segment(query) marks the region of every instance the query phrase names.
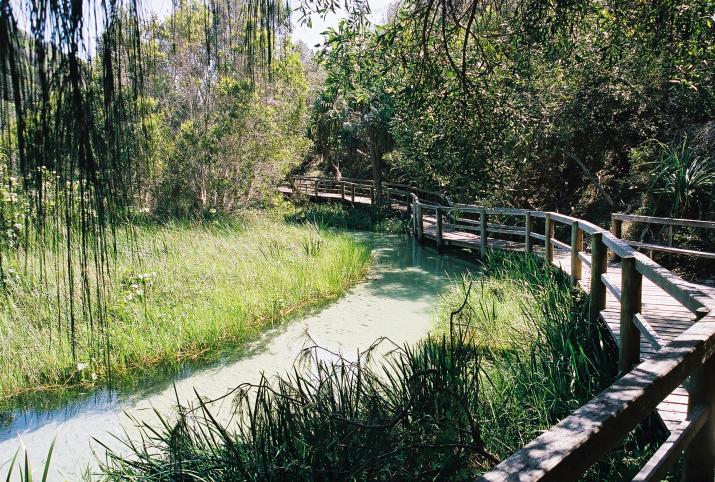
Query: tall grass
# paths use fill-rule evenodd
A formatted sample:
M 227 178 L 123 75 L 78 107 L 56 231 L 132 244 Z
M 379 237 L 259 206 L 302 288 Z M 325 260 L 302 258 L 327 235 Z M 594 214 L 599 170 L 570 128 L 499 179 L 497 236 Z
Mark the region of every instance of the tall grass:
M 463 320 L 476 328 L 473 341 L 482 348 L 484 355 L 483 366 L 487 383 L 482 384 L 483 410 L 480 414 L 486 443 L 502 457 L 507 456 L 591 398 L 612 381 L 613 371 L 603 347 L 599 329 L 590 324 L 587 317 L 588 298 L 578 291 L 571 290 L 568 278 L 558 270 L 544 264 L 543 260 L 535 256 L 516 255 L 497 251 L 487 257 L 485 265 L 485 280 L 467 299 L 467 305 L 460 315 Z M 463 295 L 465 280 L 445 300 L 448 309 Z
M 449 343 L 447 337 L 429 338 L 412 347 L 398 347 L 383 339 L 351 361 L 337 354 L 315 347 L 305 350 L 292 375 L 272 382 L 264 378 L 258 385 L 243 385 L 235 394 L 235 423 L 225 427 L 213 418 L 210 407 L 201 400 L 195 408 L 183 407 L 173 422 L 166 420 L 160 431 L 145 425 L 142 443 L 126 442 L 134 456 L 124 457 L 110 452 L 103 468 L 105 480 L 414 480 L 468 480 L 471 471 L 467 467 L 494 459 L 484 446 L 474 412 L 479 405 L 479 351 L 463 337 L 464 331 L 456 331 Z M 376 350 L 383 352 L 389 351 L 381 361 L 372 359 Z
M 500 458 L 507 457 L 592 398 L 615 380 L 617 352 L 604 324 L 593 325 L 588 319 L 588 298 L 581 290 L 571 289 L 569 278 L 537 257 L 496 251 L 487 256 L 482 277 L 476 281 L 467 276 L 455 284 L 442 303 L 442 314 L 464 303 L 458 322 L 474 326 L 470 341 L 482 349 L 482 365 L 481 402 L 478 415 L 485 444 Z M 630 480 L 662 440 L 664 435 L 653 419 L 649 420 L 627 437 L 619 447 L 589 470 L 583 479 L 598 481 Z
M 97 334 L 90 324 L 78 326 L 76 341 L 76 362 L 72 355 L 71 339 L 55 327 L 69 293 L 55 290 L 50 280 L 40 281 L 39 269 L 51 260 L 18 256 L 11 260 L 12 271 L 7 275 L 6 292 L 0 303 L 0 397 L 9 397 L 23 391 L 63 386 L 79 382 L 89 383 L 106 378 L 110 368 L 115 374 L 200 356 L 213 349 L 251 339 L 262 329 L 314 306 L 335 298 L 364 276 L 369 262 L 369 249 L 349 237 L 303 225 L 290 225 L 248 214 L 244 220 L 227 219 L 204 222 L 143 223 L 134 226 L 139 233 L 119 240 L 113 275 L 106 298 L 108 315 L 108 359 L 94 357 Z
M 141 443 L 127 442 L 131 456 L 110 453 L 102 469 L 106 480 L 469 480 L 494 465 L 586 402 L 612 381 L 615 371 L 601 327 L 591 325 L 586 318 L 588 298 L 571 288 L 567 277 L 538 258 L 496 252 L 487 258 L 481 279 L 462 278 L 445 296 L 441 309 L 441 321 L 433 334 L 415 346 L 374 351 L 390 341 L 380 340 L 354 362 L 316 347 L 305 352 L 291 376 L 244 387 L 226 396 L 236 396 L 233 421 L 225 426 L 212 417 L 210 404 L 198 398 L 196 407 L 183 407 L 159 429 L 140 424 L 144 435 Z M 624 444 L 587 474 L 586 480 L 620 480 L 633 475 L 653 449 L 643 429 L 630 436 Z
M 309 222 L 314 224 L 345 229 L 359 230 L 398 234 L 399 233 L 409 233 L 409 221 L 406 215 L 387 207 L 377 208 L 370 206 L 356 205 L 348 208 L 341 203 L 310 203 L 304 204 L 288 205 L 283 213 L 285 221 L 292 223 L 302 223 Z
M 14 454 L 11 460 L 7 464 L 6 482 L 10 482 L 12 480 L 16 480 L 19 482 L 33 482 L 33 470 L 26 450 L 23 461 L 18 460 L 19 450 L 14 453 Z M 48 480 L 50 474 L 52 455 L 54 450 L 55 440 L 53 440 L 48 450 L 47 456 L 44 463 L 42 475 L 40 481 L 45 482 Z M 14 473 L 18 474 L 13 479 Z

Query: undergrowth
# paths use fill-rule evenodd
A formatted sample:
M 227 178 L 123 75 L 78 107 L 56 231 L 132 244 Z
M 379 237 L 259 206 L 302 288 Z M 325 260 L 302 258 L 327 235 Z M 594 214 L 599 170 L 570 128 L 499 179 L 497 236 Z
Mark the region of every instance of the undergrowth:
M 570 288 L 570 279 L 559 270 L 545 265 L 542 258 L 494 250 L 486 257 L 483 274 L 478 278 L 464 276 L 444 297 L 441 308 L 442 317 L 456 306 L 464 305 L 458 317 L 459 322 L 473 327 L 470 341 L 480 348 L 482 355 L 481 403 L 478 414 L 486 447 L 502 459 L 507 457 L 594 397 L 615 380 L 617 352 L 605 326 L 591 324 L 588 320 L 588 298 L 582 291 Z M 584 480 L 603 481 L 630 480 L 662 441 L 663 433 L 655 419 L 649 418 L 609 455 L 599 462 L 584 475 Z M 436 329 L 445 330 L 443 322 Z
M 390 233 L 409 233 L 409 220 L 405 214 L 386 207 L 380 208 L 375 208 L 371 206 L 355 205 L 349 208 L 340 203 L 298 203 L 287 207 L 284 213 L 285 220 L 292 223 L 298 223 L 311 222 L 322 226 L 346 229 Z

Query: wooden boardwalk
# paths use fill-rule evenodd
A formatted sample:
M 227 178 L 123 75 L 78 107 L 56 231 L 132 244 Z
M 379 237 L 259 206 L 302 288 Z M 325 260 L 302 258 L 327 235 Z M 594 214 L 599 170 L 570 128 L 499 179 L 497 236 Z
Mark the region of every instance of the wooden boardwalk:
M 697 321 L 694 314 L 645 277 L 642 286 L 642 302 L 641 313 L 655 331 L 656 336 L 661 340 L 661 347 L 690 328 Z M 688 408 L 688 391 L 681 385 L 660 403 L 657 410 L 661 420 L 670 432 L 686 419 Z M 608 327 L 616 343 L 620 345 L 620 321 L 621 303 L 610 290 L 607 291 L 606 308 L 600 312 L 601 317 Z M 448 246 L 456 246 L 462 248 L 479 248 L 481 244 L 480 235 L 473 232 L 455 230 L 448 225 L 443 228 L 443 242 Z M 488 237 L 487 242 L 488 249 L 505 249 L 524 252 L 525 242 Z M 567 274 L 571 273 L 571 251 L 555 247 L 552 263 Z M 607 268 L 607 277 L 612 286 L 620 291 L 622 282 L 622 272 L 620 263 L 610 261 Z M 424 216 L 423 234 L 426 238 L 436 242 L 436 219 L 431 216 Z M 658 351 L 645 338 L 641 337 L 641 359 L 647 359 Z M 589 293 L 591 271 L 589 265 L 584 265 L 579 285 Z M 712 306 L 715 306 L 715 288 L 699 284 L 689 283 L 693 287 L 712 296 Z M 536 252 L 544 250 L 535 247 Z
M 693 325 L 697 320 L 691 311 L 645 276 L 642 281 L 642 305 L 640 313 L 647 321 L 651 329 L 650 338 L 659 342 L 657 347 L 645 336 L 640 337 L 640 347 L 641 359 L 649 359 L 663 346 L 680 335 Z M 619 292 L 622 288 L 622 271 L 620 262 L 609 261 L 607 265 L 607 272 L 605 276 L 610 287 L 606 295 L 606 308 L 599 313 L 607 325 L 616 343 L 620 345 L 620 331 L 621 303 L 612 291 Z M 667 429 L 673 431 L 685 420 L 688 412 L 688 391 L 681 385 L 669 395 L 658 405 L 657 412 Z M 445 223 L 441 228 L 440 247 L 449 247 L 479 249 L 482 244 L 480 233 L 470 227 Z M 304 191 L 315 200 L 335 200 L 367 205 L 373 203 L 370 195 L 345 196 L 344 189 L 340 192 Z M 552 263 L 568 274 L 572 273 L 571 263 L 572 257 L 571 251 L 557 245 L 553 247 L 553 256 Z M 524 252 L 525 242 L 487 236 L 486 246 L 490 249 L 505 249 Z M 421 215 L 423 238 L 436 242 L 438 241 L 436 217 L 430 214 Z M 682 282 L 695 290 L 707 294 L 711 307 L 715 307 L 715 287 Z M 581 272 L 580 287 L 589 292 L 591 271 L 588 263 L 584 263 Z M 392 207 L 403 210 L 409 209 L 404 199 L 390 200 Z M 533 247 L 534 251 L 544 253 L 543 241 Z M 287 195 L 293 194 L 291 187 L 282 187 L 280 191 Z

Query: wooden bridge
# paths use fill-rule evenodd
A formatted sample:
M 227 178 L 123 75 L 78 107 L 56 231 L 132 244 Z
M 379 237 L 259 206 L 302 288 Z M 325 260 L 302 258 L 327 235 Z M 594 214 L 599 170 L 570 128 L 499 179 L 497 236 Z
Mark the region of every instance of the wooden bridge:
M 639 481 L 661 480 L 680 456 L 684 453 L 684 480 L 711 482 L 715 477 L 715 287 L 686 282 L 638 250 L 659 251 L 671 254 L 715 259 L 715 254 L 673 247 L 672 241 L 674 228 L 715 229 L 715 222 L 613 214 L 610 231 L 584 220 L 553 212 L 456 204 L 442 194 L 399 184 L 384 183 L 381 187 L 383 203 L 410 214 L 412 232 L 419 242 L 431 241 L 440 250 L 452 247 L 473 250 L 506 249 L 540 253 L 570 276 L 573 283 L 581 286 L 591 296 L 590 313 L 592 322 L 604 320 L 618 345 L 620 378 L 599 395 L 484 475 L 480 480 L 491 481 L 575 480 L 610 450 L 651 413 L 656 413 L 671 434 L 633 480 Z M 371 181 L 348 179 L 340 180 L 295 176 L 281 191 L 287 195 L 305 195 L 316 200 L 332 200 L 369 205 L 376 202 L 376 189 Z M 623 222 L 668 226 L 670 242 L 666 245 L 621 239 Z

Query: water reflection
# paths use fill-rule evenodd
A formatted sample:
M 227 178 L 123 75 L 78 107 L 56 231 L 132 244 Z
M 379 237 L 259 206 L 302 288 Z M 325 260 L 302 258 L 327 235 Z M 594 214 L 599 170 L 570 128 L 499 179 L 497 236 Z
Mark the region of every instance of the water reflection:
M 397 343 L 414 343 L 428 332 L 433 322 L 435 301 L 451 278 L 474 267 L 458 257 L 437 254 L 433 249 L 423 247 L 404 236 L 355 233 L 356 237 L 373 245 L 376 262 L 368 280 L 352 289 L 345 297 L 315 313 L 272 330 L 238 353 L 234 350 L 224 353 L 213 361 L 188 364 L 177 370 L 153 371 L 112 389 L 70 392 L 59 397 L 49 393 L 24 401 L 21 407 L 0 413 L 0 464 L 9 459 L 18 447 L 28 447 L 34 467 L 39 471 L 52 439 L 57 437 L 53 458 L 54 480 L 76 479 L 78 473 L 94 461 L 92 449 L 100 450 L 95 438 L 114 448 L 121 449 L 121 445 L 109 434 L 134 433 L 129 416 L 156 424 L 155 410 L 163 414 L 171 414 L 178 401 L 189 403 L 195 399 L 194 389 L 203 397 L 218 398 L 231 388 L 245 382 L 257 382 L 262 372 L 268 375 L 282 374 L 291 369 L 295 358 L 302 348 L 316 343 L 329 349 L 350 355 L 366 348 L 378 337 L 387 337 Z M 230 416 L 231 399 L 227 398 L 216 403 L 211 409 L 222 419 Z M 0 466 L 0 478 L 4 478 L 7 468 Z

